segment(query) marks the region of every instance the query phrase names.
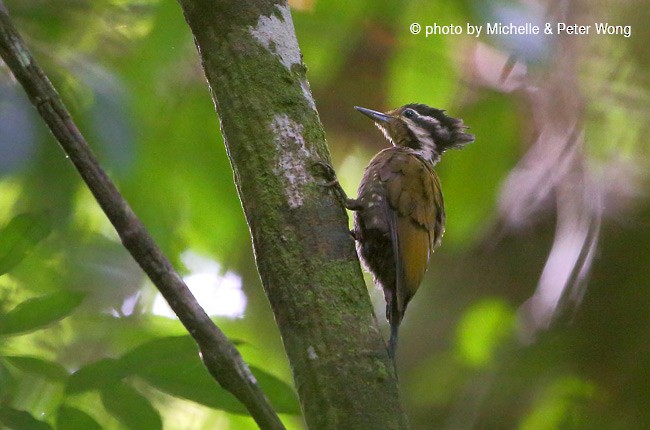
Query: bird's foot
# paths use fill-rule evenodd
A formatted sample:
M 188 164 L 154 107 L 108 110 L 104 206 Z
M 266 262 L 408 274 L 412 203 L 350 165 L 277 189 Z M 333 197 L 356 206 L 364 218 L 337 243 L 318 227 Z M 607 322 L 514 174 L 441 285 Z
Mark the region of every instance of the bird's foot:
M 335 186 L 338 182 L 335 171 L 331 164 L 323 161 L 316 161 L 313 165 L 313 167 L 321 167 L 323 175 L 328 182 L 324 183 L 319 185 L 329 187 Z
M 327 182 L 318 184 L 321 186 L 326 187 L 332 189 L 343 206 L 349 209 L 352 209 L 356 207 L 356 200 L 348 198 L 347 194 L 345 192 L 339 182 L 334 169 L 330 164 L 323 161 L 318 161 L 314 163 L 314 167 L 319 166 L 323 171 L 323 175 Z

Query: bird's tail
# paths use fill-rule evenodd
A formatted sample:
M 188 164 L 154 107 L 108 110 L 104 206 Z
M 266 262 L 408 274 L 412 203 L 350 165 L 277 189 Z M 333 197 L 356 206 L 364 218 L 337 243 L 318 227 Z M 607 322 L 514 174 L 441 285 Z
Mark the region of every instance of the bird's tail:
M 390 356 L 395 363 L 396 357 L 397 345 L 398 341 L 399 321 L 396 319 L 390 323 L 390 336 L 388 348 Z
M 398 334 L 401 321 L 403 316 L 400 312 L 398 306 L 397 298 L 392 295 L 387 302 L 386 314 L 390 327 L 390 336 L 388 344 L 388 351 L 390 356 L 394 363 L 396 363 L 396 356 L 398 340 Z

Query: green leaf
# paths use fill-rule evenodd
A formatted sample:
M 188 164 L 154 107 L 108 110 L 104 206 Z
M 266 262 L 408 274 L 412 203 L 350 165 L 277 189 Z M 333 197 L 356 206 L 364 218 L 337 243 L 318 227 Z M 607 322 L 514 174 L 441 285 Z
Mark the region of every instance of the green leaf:
M 179 336 L 170 336 L 157 338 L 146 342 L 138 346 L 127 353 L 120 359 L 126 368 L 132 371 L 137 369 L 150 367 L 154 363 L 158 366 L 164 366 L 171 365 L 179 360 L 191 360 L 200 361 L 198 347 L 195 340 L 189 335 L 181 335 Z M 236 345 L 241 345 L 243 341 L 230 339 Z
M 226 410 L 232 412 L 247 414 L 246 410 L 236 398 L 217 384 L 210 375 L 200 359 L 197 346 L 193 339 L 188 335 L 155 339 L 137 347 L 121 358 L 122 362 L 125 368 L 143 379 L 156 388 L 171 395 L 190 400 L 213 408 Z
M 251 371 L 257 380 L 262 390 L 270 400 L 277 412 L 291 414 L 300 414 L 301 412 L 298 399 L 293 387 L 275 376 L 270 374 L 263 370 L 253 366 L 250 366 Z
M 209 407 L 240 414 L 249 414 L 243 406 L 233 395 L 219 386 L 211 376 L 200 359 L 195 341 L 188 335 L 155 339 L 139 346 L 123 356 L 121 360 L 125 369 L 143 379 L 156 388 L 171 395 L 193 401 Z M 278 412 L 296 414 L 300 413 L 296 396 L 291 386 L 262 370 L 255 368 L 250 368 L 260 385 Z
M 485 299 L 473 305 L 464 315 L 458 326 L 458 351 L 467 364 L 479 367 L 489 364 L 494 360 L 496 351 L 503 341 L 513 335 L 516 319 L 515 313 L 507 303 L 500 299 Z
M 5 361 L 24 372 L 36 375 L 48 380 L 55 381 L 61 381 L 66 379 L 69 375 L 66 369 L 57 363 L 36 357 L 24 356 L 9 356 L 4 357 Z
M 596 392 L 596 388 L 594 384 L 574 376 L 567 375 L 550 382 L 537 396 L 530 412 L 521 423 L 519 429 L 526 430 L 560 429 L 577 428 L 589 428 L 585 420 L 588 402 Z
M 59 408 L 57 416 L 56 425 L 57 430 L 100 430 L 102 429 L 101 425 L 94 420 L 90 415 L 78 409 L 64 405 Z
M 90 390 L 100 389 L 113 384 L 119 383 L 124 377 L 128 376 L 129 372 L 120 361 L 115 359 L 105 358 L 84 366 L 71 375 L 66 386 L 66 392 L 69 394 L 74 394 Z
M 222 388 L 214 381 L 201 361 L 198 357 L 191 359 L 183 357 L 175 361 L 164 360 L 168 365 L 158 362 L 137 370 L 136 374 L 154 387 L 164 392 L 174 396 L 190 400 L 209 407 L 239 414 L 247 414 L 246 408 L 231 394 Z
M 8 313 L 4 315 L 0 315 L 0 335 L 12 335 L 37 330 L 62 319 L 72 313 L 75 308 L 81 304 L 84 296 L 80 293 L 68 292 L 65 291 L 26 300 L 18 305 Z
M 0 407 L 0 422 L 3 426 L 1 427 L 13 430 L 52 430 L 52 427 L 48 424 L 42 421 L 35 419 L 32 415 L 27 412 L 7 407 Z
M 105 359 L 86 365 L 69 377 L 66 393 L 73 394 L 91 390 L 102 390 L 109 385 L 122 384 L 122 379 L 131 375 L 138 376 L 155 388 L 173 396 L 189 400 L 213 408 L 239 414 L 249 414 L 244 406 L 230 393 L 219 386 L 210 375 L 200 358 L 196 344 L 189 335 L 183 335 L 154 339 L 135 348 L 118 359 Z M 281 413 L 299 414 L 300 410 L 295 392 L 291 386 L 278 378 L 260 369 L 252 367 L 251 371 L 277 411 Z
M 169 366 L 157 366 L 153 365 L 139 370 L 136 374 L 156 388 L 173 396 L 187 399 L 212 408 L 239 414 L 249 414 L 244 406 L 229 392 L 220 387 L 211 376 L 203 364 L 199 359 L 188 360 L 184 359 L 175 362 Z M 300 410 L 295 393 L 291 387 L 283 381 L 254 366 L 251 370 L 266 395 L 279 413 L 299 414 Z
M 124 383 L 119 382 L 105 387 L 101 391 L 101 398 L 105 408 L 127 428 L 135 430 L 155 430 L 162 429 L 162 420 L 158 412 L 151 404 L 147 398 L 143 396 L 132 387 Z
M 7 367 L 4 362 L 0 361 L 0 399 L 6 400 L 7 399 L 12 399 L 16 392 L 16 387 L 18 383 L 15 376 L 12 373 Z
M 5 227 L 0 230 L 0 275 L 6 273 L 12 269 L 24 259 L 33 247 L 50 233 L 51 228 L 44 216 L 39 216 L 28 214 L 22 214 L 13 218 Z
M 124 355 L 120 360 L 132 371 L 152 365 L 163 366 L 182 360 L 192 360 L 193 358 L 200 362 L 198 348 L 193 338 L 188 335 L 182 335 L 157 338 L 142 344 L 133 349 Z

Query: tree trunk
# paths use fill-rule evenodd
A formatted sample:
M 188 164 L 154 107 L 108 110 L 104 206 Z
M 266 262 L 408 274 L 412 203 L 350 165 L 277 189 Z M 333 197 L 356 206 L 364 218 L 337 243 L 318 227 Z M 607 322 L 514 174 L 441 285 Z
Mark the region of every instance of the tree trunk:
M 308 85 L 288 5 L 283 0 L 179 0 L 194 37 L 217 110 L 240 197 L 251 232 L 258 269 L 282 335 L 306 421 L 311 429 L 407 429 L 407 422 L 400 406 L 395 374 L 369 300 L 343 210 L 333 195 L 321 185 L 324 181 L 314 163 L 319 160 L 330 161 L 324 134 Z

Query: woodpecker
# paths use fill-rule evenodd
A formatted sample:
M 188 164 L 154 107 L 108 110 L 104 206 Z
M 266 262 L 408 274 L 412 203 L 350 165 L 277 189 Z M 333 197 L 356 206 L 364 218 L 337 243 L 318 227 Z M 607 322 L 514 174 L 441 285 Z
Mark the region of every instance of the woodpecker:
M 354 226 L 351 232 L 356 241 L 357 252 L 364 266 L 373 276 L 375 284 L 383 289 L 386 303 L 386 317 L 391 328 L 388 348 L 391 358 L 395 358 L 398 330 L 409 302 L 418 289 L 428 266 L 431 254 L 440 243 L 445 229 L 445 209 L 440 181 L 433 167 L 440 161 L 442 153 L 451 148 L 461 148 L 474 140 L 474 136 L 465 132 L 467 128 L 461 120 L 447 116 L 444 111 L 421 104 L 409 104 L 384 113 L 356 106 L 355 109 L 372 119 L 393 146 L 380 151 L 369 163 L 362 178 L 356 199 L 349 198 L 340 185 L 331 166 L 320 163 L 325 167 L 329 182 L 345 206 L 354 212 Z

